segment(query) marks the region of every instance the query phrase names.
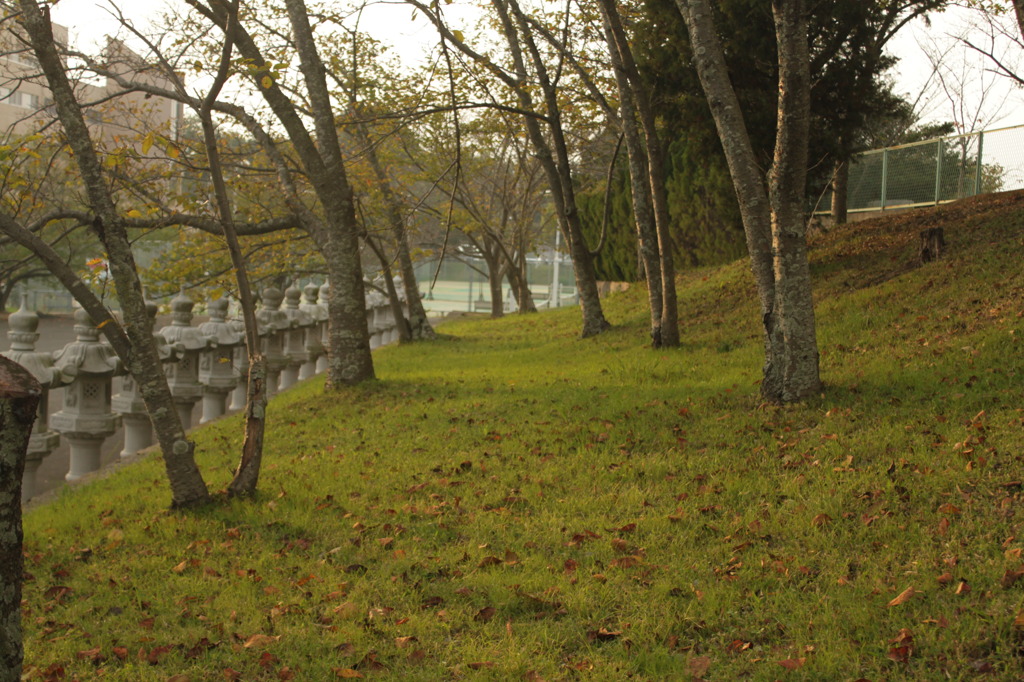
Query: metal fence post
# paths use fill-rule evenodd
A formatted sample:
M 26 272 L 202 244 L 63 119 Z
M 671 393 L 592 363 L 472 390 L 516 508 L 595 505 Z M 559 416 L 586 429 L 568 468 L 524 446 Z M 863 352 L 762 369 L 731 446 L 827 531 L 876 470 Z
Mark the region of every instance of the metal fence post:
M 880 210 L 884 211 L 886 207 L 887 193 L 887 181 L 888 159 L 888 147 L 882 151 L 882 177 L 880 203 Z
M 981 194 L 983 169 L 983 148 L 984 132 L 979 132 L 978 137 L 978 142 L 977 163 L 975 183 L 975 195 Z
M 937 142 L 936 172 L 935 185 L 935 205 L 939 204 L 942 198 L 941 188 L 942 182 L 943 161 L 944 151 L 944 142 L 941 137 Z

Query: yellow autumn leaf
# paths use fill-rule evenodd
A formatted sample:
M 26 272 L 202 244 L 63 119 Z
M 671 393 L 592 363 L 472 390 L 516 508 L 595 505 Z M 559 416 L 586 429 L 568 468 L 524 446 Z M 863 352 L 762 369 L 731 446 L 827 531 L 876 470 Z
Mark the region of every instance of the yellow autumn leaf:
M 172 159 L 178 159 L 180 156 L 180 151 L 177 147 L 173 146 L 169 146 L 167 150 L 167 155 Z
M 141 145 L 141 150 L 143 154 L 148 154 L 148 153 L 152 146 L 154 141 L 152 133 L 148 133 L 144 138 Z
M 260 83 L 264 89 L 269 89 L 273 83 L 272 79 L 268 74 L 262 77 Z
M 456 41 L 460 42 L 464 42 L 464 34 L 459 30 L 453 30 L 452 33 Z
M 135 209 L 131 210 L 127 212 L 127 217 L 132 218 L 142 218 L 142 214 L 139 210 Z

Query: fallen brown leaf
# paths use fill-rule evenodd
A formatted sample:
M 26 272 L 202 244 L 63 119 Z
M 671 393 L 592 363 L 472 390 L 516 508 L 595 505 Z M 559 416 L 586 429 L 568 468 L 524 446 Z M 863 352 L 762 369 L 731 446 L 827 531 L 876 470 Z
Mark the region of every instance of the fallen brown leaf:
M 804 657 L 799 658 L 794 658 L 783 660 L 778 662 L 779 665 L 788 670 L 796 670 L 800 668 L 805 664 L 807 659 Z
M 889 607 L 900 605 L 912 598 L 916 591 L 911 585 L 898 595 L 888 603 Z

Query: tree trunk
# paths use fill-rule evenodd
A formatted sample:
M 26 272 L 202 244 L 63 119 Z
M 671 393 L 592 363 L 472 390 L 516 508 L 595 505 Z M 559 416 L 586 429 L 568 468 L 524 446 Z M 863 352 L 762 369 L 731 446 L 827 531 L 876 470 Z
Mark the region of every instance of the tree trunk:
M 943 227 L 935 227 L 923 230 L 919 233 L 920 241 L 920 261 L 922 265 L 939 259 L 942 255 L 946 244 L 944 238 Z
M 21 511 L 21 486 L 28 443 L 42 391 L 38 382 L 27 370 L 10 360 L 0 356 L 0 682 L 19 682 L 21 678 L 23 655 L 21 619 L 21 601 L 23 570 L 23 535 Z
M 784 364 L 781 402 L 799 401 L 821 389 L 810 271 L 806 245 L 806 217 L 804 211 L 810 118 L 810 79 L 808 33 L 805 0 L 772 0 L 778 46 L 779 90 L 777 127 L 774 161 L 769 176 L 770 199 L 773 217 L 772 226 L 776 299 L 775 310 L 780 321 L 785 345 L 781 360 Z
M 834 170 L 832 186 L 831 218 L 833 227 L 846 224 L 848 217 L 848 197 L 849 161 L 837 161 Z
M 776 150 L 770 177 L 770 201 L 759 172 L 739 105 L 730 81 L 708 0 L 676 0 L 687 26 L 697 70 L 723 146 L 739 202 L 751 262 L 760 301 L 766 354 L 760 393 L 771 402 L 796 401 L 821 389 L 803 210 L 806 177 L 809 92 L 808 34 L 803 0 L 773 0 L 779 55 L 779 90 Z
M 244 326 L 248 367 L 245 414 L 245 426 L 241 459 L 227 490 L 233 496 L 251 495 L 256 491 L 261 467 L 266 417 L 267 394 L 266 387 L 267 363 L 260 351 L 255 303 L 245 262 L 234 221 L 234 212 L 224 177 L 220 154 L 217 148 L 217 138 L 211 112 L 217 97 L 228 77 L 235 32 L 238 20 L 238 0 L 234 0 L 231 6 L 217 75 L 211 88 L 197 112 L 201 122 L 205 149 L 215 196 L 218 215 L 231 261 L 235 272 Z
M 537 118 L 525 115 L 524 122 L 538 159 L 546 175 L 562 232 L 573 260 L 575 278 L 580 299 L 583 322 L 581 337 L 586 338 L 600 333 L 611 327 L 604 317 L 599 295 L 593 257 L 585 240 L 576 204 L 570 159 L 561 124 L 560 104 L 556 91 L 549 78 L 541 54 L 534 43 L 515 0 L 491 0 L 498 13 L 501 25 L 514 62 L 519 85 L 515 91 L 522 107 L 530 112 L 535 110 L 532 94 L 522 85 L 530 81 L 523 56 L 520 35 L 526 43 L 544 96 L 547 126 L 551 141 L 544 135 Z M 509 15 L 510 6 L 516 14 L 522 30 L 518 32 Z
M 287 10 L 316 133 L 315 158 L 303 159 L 304 164 L 309 163 L 310 176 L 326 215 L 325 226 L 329 233 L 322 251 L 327 262 L 331 291 L 328 306 L 331 347 L 327 383 L 328 387 L 359 383 L 374 378 L 374 373 L 365 313 L 365 297 L 358 239 L 359 227 L 356 218 L 353 193 L 344 166 L 333 108 L 326 82 L 325 69 L 315 44 L 304 0 L 284 0 Z M 271 88 L 263 88 L 263 92 L 270 92 Z
M 330 292 L 327 300 L 329 345 L 327 388 L 333 388 L 354 384 L 374 378 L 374 374 L 366 319 L 364 290 L 357 246 L 349 243 L 348 236 L 335 233 L 321 243 L 320 248 L 326 259 Z M 345 236 L 345 243 L 340 243 L 340 236 Z
M 147 312 L 130 243 L 122 220 L 110 196 L 102 168 L 83 116 L 56 49 L 49 17 L 34 0 L 20 0 L 20 19 L 47 80 L 57 112 L 85 184 L 90 204 L 96 215 L 92 228 L 105 247 L 109 265 L 124 319 L 123 333 L 109 325 L 102 325 L 105 334 L 138 384 L 163 455 L 174 507 L 204 504 L 210 496 L 194 459 L 195 444 L 188 440 L 175 408 L 152 333 L 151 320 Z M 96 323 L 111 319 L 105 310 Z
M 517 255 L 514 262 L 508 265 L 505 272 L 509 285 L 517 304 L 519 314 L 532 313 L 536 313 L 537 309 L 535 304 L 526 278 L 523 271 L 524 270 L 525 260 L 521 255 Z
M 236 497 L 252 495 L 256 492 L 261 468 L 268 398 L 266 390 L 267 376 L 267 363 L 265 357 L 259 351 L 258 341 L 252 346 L 247 329 L 247 346 L 249 350 L 249 368 L 247 380 L 243 453 L 228 489 L 230 495 Z
M 500 261 L 500 257 L 496 252 L 489 257 L 485 259 L 488 266 L 488 280 L 491 302 L 491 318 L 501 318 L 504 314 L 504 304 L 502 288 L 502 282 L 504 278 Z
M 1018 26 L 1022 38 L 1024 38 L 1024 0 L 1012 0 Z
M 662 346 L 675 347 L 679 346 L 678 305 L 675 278 L 673 243 L 670 231 L 671 222 L 666 189 L 665 162 L 662 144 L 657 131 L 656 121 L 647 86 L 643 83 L 628 41 L 614 0 L 601 0 L 614 44 L 615 44 L 629 89 L 634 99 L 646 146 L 646 170 L 658 247 L 660 274 L 658 278 L 661 288 L 660 333 Z M 621 101 L 625 103 L 627 96 L 622 94 Z M 653 287 L 653 282 L 648 278 L 648 285 Z
M 748 250 L 759 299 L 764 334 L 765 358 L 761 387 L 762 396 L 776 400 L 782 393 L 782 369 L 775 350 L 782 347 L 782 336 L 774 315 L 775 283 L 771 250 L 771 212 L 762 177 L 755 158 L 738 100 L 732 87 L 708 0 L 675 0 L 686 24 L 699 77 L 715 122 L 737 196 Z
M 637 124 L 633 97 L 612 27 L 611 13 L 616 12 L 614 0 L 602 0 L 601 7 L 605 25 L 605 38 L 616 81 L 619 98 L 619 120 L 626 146 L 629 168 L 632 205 L 640 253 L 647 275 L 647 284 L 650 318 L 650 335 L 653 348 L 660 348 L 663 344 L 662 326 L 663 296 L 661 273 L 661 257 L 649 182 L 648 158 L 641 142 Z
M 396 244 L 400 274 L 405 292 L 409 315 L 407 322 L 407 330 L 402 331 L 403 341 L 407 335 L 410 340 L 432 339 L 436 335 L 427 317 L 422 301 L 409 246 L 408 234 L 400 205 L 391 185 L 391 181 L 379 159 L 376 146 L 372 142 L 363 124 L 359 123 L 355 126 L 360 136 L 364 152 L 369 160 L 380 190 L 391 227 L 392 236 Z
M 394 320 L 399 332 L 400 343 L 405 343 L 413 340 L 409 323 L 405 317 L 397 291 L 394 285 L 394 280 L 390 264 L 385 254 L 377 242 L 367 232 L 364 236 L 366 242 L 377 257 L 381 265 L 387 296 Z
M 374 378 L 365 311 L 364 293 L 354 201 L 343 162 L 332 105 L 326 83 L 324 66 L 315 45 L 304 0 L 286 0 L 285 4 L 308 100 L 307 106 L 315 128 L 315 141 L 294 103 L 282 89 L 271 69 L 273 64 L 265 58 L 251 35 L 240 25 L 234 32 L 233 39 L 241 57 L 256 66 L 248 73 L 285 131 L 323 209 L 324 217 L 322 223 L 307 215 L 302 218 L 304 226 L 316 243 L 327 264 L 330 287 L 328 302 L 328 324 L 329 330 L 327 388 L 356 383 Z M 225 0 L 185 0 L 189 5 L 223 29 L 227 26 L 231 8 Z

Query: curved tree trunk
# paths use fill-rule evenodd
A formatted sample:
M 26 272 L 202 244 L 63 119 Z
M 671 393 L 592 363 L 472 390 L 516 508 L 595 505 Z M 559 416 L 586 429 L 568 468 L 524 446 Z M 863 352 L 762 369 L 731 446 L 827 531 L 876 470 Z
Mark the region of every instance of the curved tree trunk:
M 409 314 L 407 322 L 407 330 L 403 331 L 403 337 L 408 336 L 410 340 L 432 339 L 436 335 L 427 317 L 422 301 L 409 246 L 408 234 L 400 205 L 391 185 L 391 181 L 379 159 L 375 146 L 371 142 L 364 126 L 360 122 L 356 127 L 359 132 L 364 149 L 376 177 L 378 188 L 381 192 L 397 251 L 399 269 L 406 297 Z
M 599 296 L 594 260 L 584 236 L 575 199 L 575 190 L 572 175 L 570 157 L 561 124 L 560 105 L 555 88 L 549 79 L 543 60 L 522 17 L 522 13 L 515 0 L 490 0 L 498 13 L 504 35 L 514 62 L 519 86 L 514 90 L 523 108 L 529 111 L 536 110 L 532 95 L 521 85 L 530 81 L 524 59 L 520 36 L 526 44 L 544 97 L 546 121 L 551 143 L 544 134 L 537 119 L 531 116 L 524 116 L 524 122 L 538 159 L 547 177 L 561 229 L 573 261 L 575 278 L 580 299 L 583 322 L 581 336 L 585 338 L 601 333 L 610 327 L 604 316 Z M 510 8 L 516 15 L 522 30 L 518 32 L 509 14 Z
M 114 281 L 124 320 L 123 332 L 109 325 L 101 325 L 105 334 L 138 384 L 163 455 L 174 506 L 189 506 L 205 503 L 210 496 L 194 459 L 195 444 L 188 440 L 175 408 L 152 333 L 152 323 L 147 312 L 130 243 L 122 220 L 110 196 L 102 168 L 81 111 L 56 49 L 49 18 L 33 0 L 20 0 L 20 19 L 46 78 L 57 112 L 85 184 L 90 204 L 96 216 L 92 228 L 106 248 L 110 272 Z M 111 317 L 104 309 L 102 316 L 93 320 L 98 324 Z
M 364 236 L 366 242 L 377 257 L 381 265 L 387 296 L 394 320 L 399 332 L 400 342 L 405 343 L 414 339 L 411 335 L 409 322 L 405 317 L 394 281 L 390 263 L 387 259 L 385 254 L 377 242 L 367 232 Z
M 676 289 L 673 240 L 670 232 L 671 222 L 666 189 L 665 162 L 662 144 L 657 131 L 656 120 L 647 87 L 642 81 L 614 0 L 601 0 L 610 33 L 609 47 L 610 53 L 617 52 L 628 91 L 633 97 L 646 147 L 645 167 L 647 172 L 645 179 L 649 190 L 659 257 L 660 309 L 660 341 L 662 346 L 673 347 L 679 346 L 678 301 Z M 625 102 L 628 98 L 628 94 L 621 94 L 620 101 Z M 648 278 L 648 285 L 653 287 L 653 282 Z M 650 272 L 653 266 L 647 265 L 646 269 Z
M 619 96 L 619 119 L 628 156 L 632 205 L 640 255 L 646 273 L 650 319 L 650 334 L 652 347 L 659 348 L 663 345 L 662 325 L 663 297 L 661 270 L 661 257 L 649 183 L 648 159 L 640 138 L 636 118 L 633 93 L 630 88 L 620 51 L 614 35 L 611 13 L 617 12 L 613 0 L 602 0 L 601 7 L 605 25 L 605 38 L 615 77 Z
M 19 682 L 21 678 L 23 655 L 21 619 L 21 600 L 23 573 L 23 536 L 21 506 L 21 486 L 28 443 L 42 391 L 38 382 L 27 370 L 7 358 L 0 356 L 0 587 L 0 682 Z
M 229 75 L 235 30 L 237 26 L 239 1 L 235 0 L 231 5 L 218 71 L 211 88 L 197 111 L 201 124 L 211 180 L 213 186 L 219 220 L 236 277 L 244 326 L 248 368 L 246 388 L 245 424 L 241 458 L 228 488 L 229 493 L 234 496 L 252 495 L 256 491 L 261 468 L 268 396 L 266 391 L 267 361 L 260 351 L 255 305 L 244 257 L 239 241 L 234 221 L 234 212 L 224 177 L 221 159 L 217 146 L 216 131 L 212 117 L 212 109 L 218 95 Z

